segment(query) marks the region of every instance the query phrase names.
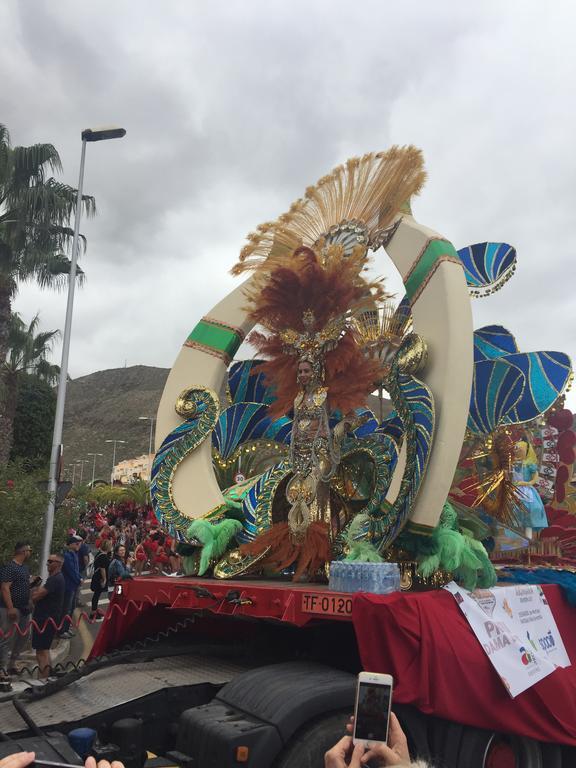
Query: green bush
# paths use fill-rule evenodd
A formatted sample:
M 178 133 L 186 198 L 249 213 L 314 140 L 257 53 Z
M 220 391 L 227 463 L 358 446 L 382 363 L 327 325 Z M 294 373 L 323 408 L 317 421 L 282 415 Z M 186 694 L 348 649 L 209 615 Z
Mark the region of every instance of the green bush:
M 31 375 L 21 374 L 19 379 L 18 396 L 14 421 L 14 432 L 11 456 L 11 461 L 26 460 L 28 466 L 32 469 L 48 467 L 51 451 L 56 401 L 56 392 L 49 384 Z
M 0 467 L 0 564 L 10 560 L 13 554 L 14 544 L 18 541 L 26 541 L 30 543 L 33 550 L 29 564 L 31 572 L 38 573 L 45 516 L 48 502 L 48 495 L 46 491 L 46 473 L 41 471 L 31 472 L 26 470 L 22 462 L 16 462 Z M 78 514 L 75 506 L 66 502 L 56 510 L 52 543 L 52 551 L 59 551 L 63 549 L 69 528 L 77 528 Z
M 149 484 L 142 480 L 139 480 L 128 486 L 121 486 L 99 485 L 92 488 L 86 485 L 77 485 L 71 490 L 69 498 L 74 499 L 77 504 L 86 506 L 90 502 L 94 502 L 100 505 L 116 504 L 131 501 L 140 506 L 144 506 L 150 503 L 149 490 Z

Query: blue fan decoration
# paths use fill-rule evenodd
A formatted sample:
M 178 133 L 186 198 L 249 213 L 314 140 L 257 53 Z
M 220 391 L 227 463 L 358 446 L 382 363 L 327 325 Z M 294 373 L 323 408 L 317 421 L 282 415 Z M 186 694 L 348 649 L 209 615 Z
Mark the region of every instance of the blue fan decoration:
M 474 332 L 474 378 L 468 427 L 476 434 L 486 434 L 501 425 L 524 423 L 533 420 L 551 408 L 570 383 L 572 371 L 570 358 L 564 353 L 552 351 L 521 353 L 512 334 L 502 326 L 493 325 L 484 327 Z M 519 378 L 519 373 L 524 382 L 520 396 L 514 401 L 516 388 L 512 389 L 507 398 L 501 387 Z M 507 373 L 504 367 L 491 367 L 490 363 L 502 362 L 516 370 L 517 374 Z M 502 377 L 502 385 L 499 384 L 498 376 Z
M 268 439 L 281 443 L 289 443 L 292 423 L 291 419 L 284 417 L 274 420 L 270 418 L 268 406 L 261 403 L 239 402 L 227 408 L 220 414 L 217 424 L 212 434 L 212 444 L 218 451 L 222 458 L 229 458 L 240 444 L 251 440 Z
M 496 325 L 491 325 L 480 328 L 474 332 L 474 361 L 498 358 L 506 354 L 512 354 L 518 352 L 518 348 L 515 340 L 512 334 L 502 326 Z
M 522 372 L 527 382 L 522 395 L 514 407 L 508 411 L 504 419 L 504 423 L 517 424 L 533 420 L 553 406 L 559 396 L 563 393 L 571 378 L 571 362 L 569 356 L 560 352 L 547 351 L 543 352 L 519 353 L 505 356 L 506 362 L 515 366 Z
M 500 289 L 513 274 L 516 266 L 516 251 L 512 246 L 505 243 L 484 242 L 471 245 L 458 250 L 458 255 L 463 265 L 468 286 L 473 297 L 484 297 Z
M 484 435 L 489 434 L 503 422 L 504 418 L 520 400 L 526 384 L 526 378 L 522 371 L 517 367 L 500 358 L 495 360 L 485 360 L 475 363 L 468 422 L 468 427 L 471 432 L 478 435 Z
M 267 386 L 264 374 L 255 370 L 258 365 L 264 361 L 258 360 L 252 360 L 250 361 L 241 361 L 233 363 L 230 368 L 228 376 L 228 383 L 230 396 L 233 403 L 247 402 L 271 404 L 275 398 L 271 387 Z

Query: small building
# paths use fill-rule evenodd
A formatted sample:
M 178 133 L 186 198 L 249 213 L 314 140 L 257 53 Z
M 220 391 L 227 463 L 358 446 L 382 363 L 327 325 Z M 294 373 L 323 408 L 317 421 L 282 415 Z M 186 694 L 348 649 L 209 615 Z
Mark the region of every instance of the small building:
M 123 460 L 114 466 L 112 474 L 112 479 L 113 483 L 120 483 L 123 485 L 128 485 L 138 480 L 150 481 L 151 468 L 154 457 L 154 454 L 144 454 L 135 458 Z

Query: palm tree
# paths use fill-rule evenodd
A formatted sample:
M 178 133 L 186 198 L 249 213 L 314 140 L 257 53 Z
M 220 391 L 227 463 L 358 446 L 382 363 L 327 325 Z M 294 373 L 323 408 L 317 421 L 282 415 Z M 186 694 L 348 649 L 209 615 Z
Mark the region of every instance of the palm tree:
M 8 354 L 2 367 L 3 379 L 4 407 L 0 413 L 0 464 L 8 462 L 13 440 L 13 425 L 18 397 L 19 381 L 24 374 L 32 374 L 52 385 L 58 380 L 59 366 L 51 364 L 46 358 L 54 340 L 59 335 L 59 331 L 46 331 L 37 333 L 39 322 L 39 315 L 35 316 L 27 327 L 18 314 L 12 314 L 8 337 Z
M 150 502 L 149 484 L 140 478 L 125 489 L 125 494 L 127 498 L 134 502 L 139 506 L 147 506 Z
M 42 287 L 58 287 L 66 284 L 71 262 L 64 253 L 72 241 L 74 231 L 68 226 L 75 207 L 77 190 L 58 181 L 48 174 L 63 171 L 57 150 L 50 144 L 36 144 L 29 147 L 11 147 L 8 129 L 0 123 L 0 361 L 6 360 L 8 351 L 8 339 L 12 310 L 12 302 L 20 282 L 34 280 Z M 95 215 L 95 200 L 89 196 L 83 196 L 83 206 L 86 216 Z M 4 398 L 0 390 L 0 417 L 3 410 Z

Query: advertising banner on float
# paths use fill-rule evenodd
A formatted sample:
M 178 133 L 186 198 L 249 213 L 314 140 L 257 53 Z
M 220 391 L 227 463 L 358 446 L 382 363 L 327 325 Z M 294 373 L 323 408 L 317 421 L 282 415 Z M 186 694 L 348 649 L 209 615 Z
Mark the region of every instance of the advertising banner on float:
M 452 593 L 491 662 L 512 697 L 516 696 L 542 679 L 559 667 L 567 667 L 571 664 L 545 595 L 539 585 L 520 585 L 476 590 L 470 593 L 452 582 L 444 588 Z

